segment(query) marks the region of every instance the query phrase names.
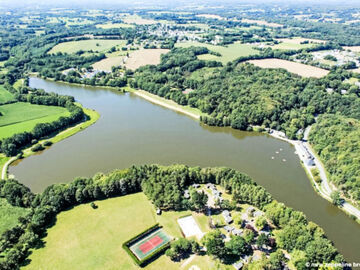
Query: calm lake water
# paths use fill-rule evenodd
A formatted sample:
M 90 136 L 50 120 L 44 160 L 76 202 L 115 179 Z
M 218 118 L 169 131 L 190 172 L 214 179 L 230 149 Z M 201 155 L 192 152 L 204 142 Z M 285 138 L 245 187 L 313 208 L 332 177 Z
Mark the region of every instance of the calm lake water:
M 156 163 L 166 165 L 176 163 L 186 164 L 190 166 L 226 166 L 247 173 L 259 184 L 263 186 L 278 200 L 306 214 L 309 220 L 319 224 L 349 262 L 360 262 L 360 226 L 335 207 L 315 193 L 299 161 L 298 156 L 294 154 L 295 148 L 287 143 L 259 133 L 238 131 L 228 128 L 208 127 L 186 116 L 153 104 L 132 94 L 123 94 L 107 89 L 83 87 L 51 82 L 31 77 L 30 86 L 61 94 L 72 95 L 87 108 L 95 109 L 102 115 L 97 123 L 83 131 L 52 146 L 41 154 L 32 156 L 14 164 L 9 171 L 35 192 L 41 192 L 50 184 L 70 181 L 78 176 L 91 176 L 98 172 L 108 172 L 117 168 L 125 168 L 135 164 L 147 164 Z

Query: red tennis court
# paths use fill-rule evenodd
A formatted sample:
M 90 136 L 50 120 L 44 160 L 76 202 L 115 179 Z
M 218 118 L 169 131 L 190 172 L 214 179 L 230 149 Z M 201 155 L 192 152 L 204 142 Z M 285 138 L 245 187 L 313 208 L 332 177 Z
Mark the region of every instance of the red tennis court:
M 172 240 L 171 239 L 162 229 L 157 229 L 157 230 L 139 239 L 129 247 L 130 249 L 136 256 L 140 260 L 155 252 L 160 248 Z
M 139 249 L 144 253 L 148 253 L 147 252 L 161 244 L 163 241 L 159 236 L 155 236 L 155 237 L 151 239 L 144 243 L 145 244 L 140 245 Z

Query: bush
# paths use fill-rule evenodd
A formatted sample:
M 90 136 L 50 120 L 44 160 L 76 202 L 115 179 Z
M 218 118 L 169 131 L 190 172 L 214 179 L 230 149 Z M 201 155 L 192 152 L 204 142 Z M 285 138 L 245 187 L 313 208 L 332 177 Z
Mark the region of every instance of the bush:
M 41 144 L 38 144 L 34 145 L 31 149 L 31 151 L 35 152 L 44 150 L 45 149 Z
M 97 209 L 99 207 L 93 202 L 91 202 L 90 205 L 93 209 Z
M 43 146 L 48 147 L 46 146 L 51 146 L 53 143 L 50 141 L 45 141 L 43 144 Z

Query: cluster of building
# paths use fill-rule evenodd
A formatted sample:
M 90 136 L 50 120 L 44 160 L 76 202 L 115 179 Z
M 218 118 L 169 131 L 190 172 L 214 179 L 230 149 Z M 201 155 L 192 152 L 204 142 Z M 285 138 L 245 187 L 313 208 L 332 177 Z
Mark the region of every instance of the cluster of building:
M 214 184 L 210 183 L 208 183 L 207 185 L 206 183 L 206 188 L 210 189 L 212 193 L 214 201 L 220 202 L 220 204 L 223 200 L 221 191 L 217 190 L 216 186 Z
M 159 26 L 154 30 L 149 31 L 153 35 L 164 38 L 172 38 L 176 37 L 179 42 L 182 41 L 199 41 L 203 38 L 199 35 L 204 32 L 203 31 L 197 30 L 191 31 L 187 30 L 175 29 L 172 28 L 171 25 L 166 24 L 162 24 Z M 184 25 L 184 27 L 186 26 L 190 27 L 192 25 Z
M 184 192 L 184 197 L 185 199 L 189 199 L 190 197 L 190 192 L 187 188 Z M 196 184 L 194 184 L 191 186 L 195 189 L 197 189 L 201 186 L 200 185 L 195 183 Z
M 86 79 L 90 79 L 96 76 L 98 73 L 102 72 L 111 73 L 109 72 L 104 71 L 93 69 L 95 70 L 88 70 L 84 69 L 80 71 L 80 72 L 76 69 L 75 68 L 72 68 L 62 71 L 62 74 L 66 76 L 72 71 L 74 71 L 79 72 L 80 76 L 81 74 L 81 78 Z
M 302 158 L 303 156 L 305 165 L 310 166 L 312 166 L 311 167 L 316 165 L 314 161 L 315 158 L 314 157 L 309 151 L 307 147 L 306 147 L 304 143 L 300 143 L 299 145 L 302 153 Z
M 313 57 L 313 60 L 323 60 L 325 56 L 330 55 L 336 58 L 337 60 L 335 64 L 334 62 L 334 65 L 339 66 L 341 66 L 350 62 L 355 62 L 356 66 L 359 67 L 360 65 L 357 54 L 355 52 L 343 50 L 339 50 L 335 49 L 336 50 L 324 51 L 320 51 L 314 52 L 312 53 Z

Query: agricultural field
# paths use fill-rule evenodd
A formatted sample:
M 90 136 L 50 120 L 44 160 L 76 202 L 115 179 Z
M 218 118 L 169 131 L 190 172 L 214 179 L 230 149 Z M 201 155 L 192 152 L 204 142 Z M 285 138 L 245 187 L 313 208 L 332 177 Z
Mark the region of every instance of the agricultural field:
M 261 20 L 244 19 L 242 19 L 242 22 L 246 23 L 255 24 L 263 26 L 278 28 L 279 27 L 283 27 L 283 25 L 275 23 L 271 23 Z
M 152 226 L 158 222 L 162 225 L 166 233 L 174 237 L 181 237 L 181 233 L 176 221 L 181 216 L 189 212 L 166 212 L 159 216 L 155 215 L 155 209 L 143 193 L 138 193 L 130 195 L 94 202 L 99 207 L 95 210 L 88 204 L 80 205 L 68 211 L 64 211 L 57 216 L 57 220 L 56 225 L 48 229 L 47 235 L 44 239 L 45 243 L 45 247 L 33 251 L 29 258 L 31 263 L 22 269 L 49 269 L 53 270 L 60 269 L 72 269 L 75 264 L 78 269 L 139 269 L 122 247 L 122 244 L 130 238 Z M 145 269 L 179 269 L 181 264 L 173 262 L 164 255 L 145 267 Z M 189 265 L 182 269 L 189 269 Z M 57 254 L 55 259 L 53 254 Z M 126 224 L 132 224 L 128 227 Z M 198 259 L 201 261 L 202 257 Z
M 1 215 L 0 224 L 0 235 L 7 230 L 12 228 L 16 225 L 18 224 L 18 218 L 26 215 L 29 211 L 29 209 L 19 207 L 15 207 L 9 204 L 6 200 L 7 199 L 0 198 L 0 217 Z
M 346 50 L 349 50 L 353 52 L 360 53 L 360 46 L 346 46 L 342 47 Z
M 121 28 L 134 28 L 134 25 L 122 23 L 107 23 L 105 24 L 99 24 L 95 26 L 98 28 L 104 29 Z
M 32 130 L 36 124 L 41 123 L 47 123 L 52 122 L 56 120 L 62 116 L 67 116 L 71 114 L 63 107 L 49 106 L 30 104 L 31 103 L 16 102 L 18 103 L 9 104 L 0 106 L 0 112 L 3 114 L 0 118 L 0 139 L 12 136 L 14 134 L 18 133 Z
M 1 84 L 0 87 L 0 103 L 3 103 L 14 100 L 14 98 L 13 94 L 4 89 L 4 88 Z
M 101 60 L 93 64 L 92 67 L 96 70 L 104 71 L 107 72 L 111 72 L 113 66 L 118 66 L 122 64 L 124 64 L 124 57 L 126 56 L 115 56 L 113 57 L 109 57 Z
M 219 46 L 208 44 L 197 42 L 188 42 L 184 43 L 177 43 L 176 46 L 179 47 L 192 47 L 190 46 L 206 47 L 210 50 L 221 54 L 221 56 L 217 56 L 209 54 L 201 55 L 200 54 L 199 59 L 206 60 L 214 60 L 222 62 L 224 64 L 230 61 L 232 61 L 242 56 L 245 56 L 257 54 L 258 52 L 257 50 L 253 49 L 253 46 L 248 44 L 234 43 L 227 46 Z
M 97 40 L 85 40 L 75 41 L 63 42 L 53 47 L 48 53 L 50 54 L 59 52 L 71 54 L 71 53 L 75 53 L 81 50 L 84 51 L 91 51 L 104 52 L 115 46 L 119 46 L 121 47 L 125 45 L 127 43 L 123 40 L 110 40 L 101 39 Z
M 283 39 L 275 39 L 281 43 L 277 44 L 276 44 L 270 47 L 273 49 L 286 50 L 297 50 L 314 47 L 317 44 L 323 43 L 325 42 L 321 40 L 309 39 L 299 38 L 295 38 L 289 39 L 291 38 L 287 38 Z M 305 41 L 309 41 L 309 43 L 303 44 L 301 43 Z
M 224 18 L 218 15 L 212 14 L 198 14 L 200 15 L 196 15 L 196 17 L 200 17 L 204 18 L 213 19 L 223 20 Z
M 144 25 L 154 24 L 158 23 L 157 21 L 150 19 L 145 19 L 137 15 L 128 15 L 123 18 L 122 17 L 123 21 L 127 24 L 131 24 Z
M 133 52 L 128 56 L 130 57 L 126 59 L 125 64 L 126 68 L 129 69 L 134 70 L 142 66 L 149 65 L 156 65 L 160 63 L 160 58 L 162 54 L 165 54 L 170 51 L 166 49 L 142 49 Z
M 360 75 L 360 68 L 355 69 L 351 70 L 352 72 L 359 73 Z
M 304 77 L 311 77 L 320 78 L 326 76 L 329 72 L 327 70 L 299 63 L 289 61 L 280 59 L 270 58 L 272 59 L 251 60 L 247 62 L 251 63 L 262 68 L 281 68 L 285 69 L 290 72 L 301 76 Z

